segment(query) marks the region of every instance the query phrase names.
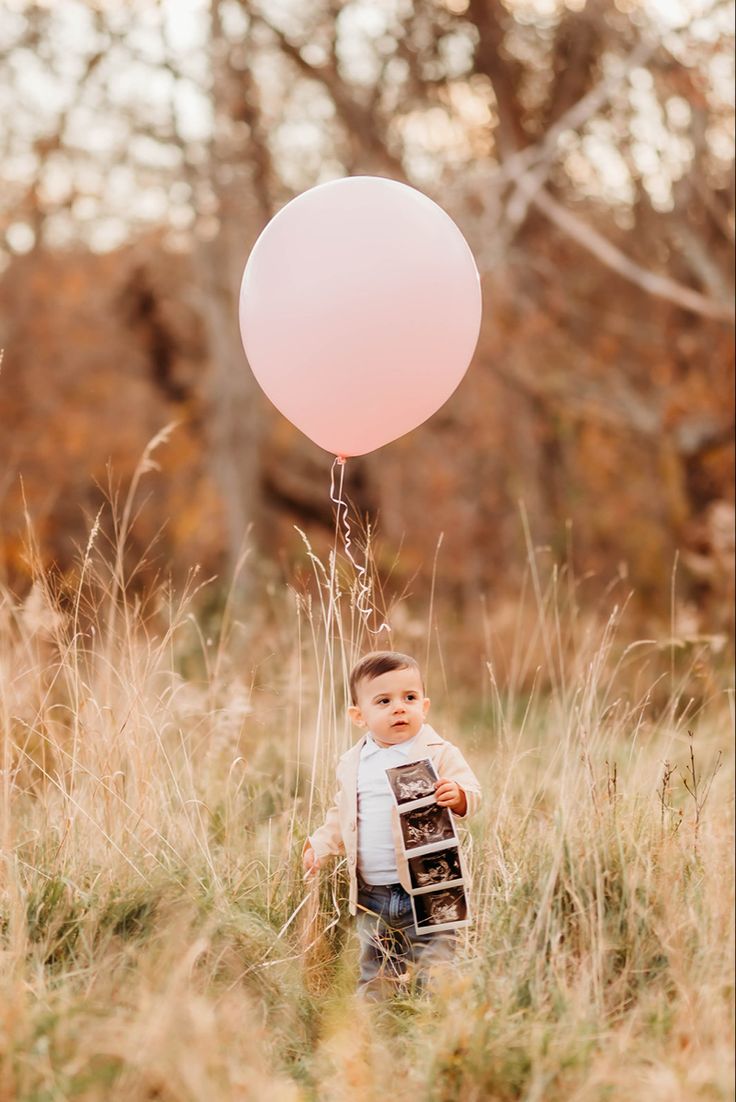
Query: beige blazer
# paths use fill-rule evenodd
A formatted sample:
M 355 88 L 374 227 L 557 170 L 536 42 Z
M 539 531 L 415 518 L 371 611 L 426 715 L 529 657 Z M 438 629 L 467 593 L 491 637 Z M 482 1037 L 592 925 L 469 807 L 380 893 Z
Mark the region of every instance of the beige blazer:
M 310 843 L 318 859 L 331 855 L 346 855 L 350 881 L 349 898 L 349 910 L 352 915 L 356 915 L 358 894 L 357 873 L 357 786 L 360 753 L 367 736 L 363 737 L 341 757 L 336 768 L 338 788 L 333 805 L 327 811 L 325 821 L 305 842 L 304 851 Z M 435 766 L 439 777 L 456 781 L 465 793 L 467 801 L 466 818 L 477 810 L 481 797 L 480 784 L 458 748 L 438 735 L 431 726 L 425 724 L 417 737 L 416 751 L 407 761 L 419 760 L 429 757 Z M 392 825 L 399 879 L 406 891 L 411 889 L 408 864 L 404 856 L 397 807 L 392 807 Z M 461 846 L 460 861 L 469 888 L 469 875 Z

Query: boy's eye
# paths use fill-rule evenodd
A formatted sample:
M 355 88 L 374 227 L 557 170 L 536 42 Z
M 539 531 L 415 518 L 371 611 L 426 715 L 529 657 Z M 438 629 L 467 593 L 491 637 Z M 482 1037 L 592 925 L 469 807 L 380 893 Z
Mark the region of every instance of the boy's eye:
M 379 704 L 383 704 L 388 703 L 388 698 L 380 698 L 378 701 Z

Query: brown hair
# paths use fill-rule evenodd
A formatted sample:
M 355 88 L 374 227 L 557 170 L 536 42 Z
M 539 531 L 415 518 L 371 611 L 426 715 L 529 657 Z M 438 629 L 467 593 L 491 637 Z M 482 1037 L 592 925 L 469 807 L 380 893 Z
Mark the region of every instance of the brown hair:
M 364 656 L 351 670 L 349 681 L 351 700 L 354 706 L 357 702 L 357 688 L 360 682 L 365 679 L 373 679 L 384 673 L 401 669 L 416 669 L 421 674 L 419 666 L 415 659 L 403 653 L 392 651 L 374 651 Z

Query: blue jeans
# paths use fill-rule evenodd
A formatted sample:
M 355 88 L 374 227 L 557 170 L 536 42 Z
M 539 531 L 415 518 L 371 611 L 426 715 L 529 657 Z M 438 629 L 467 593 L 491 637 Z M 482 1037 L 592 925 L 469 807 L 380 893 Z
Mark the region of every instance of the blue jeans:
M 427 974 L 430 967 L 452 963 L 457 942 L 457 933 L 452 931 L 422 934 L 415 933 L 411 898 L 400 883 L 383 886 L 369 886 L 358 876 L 358 898 L 357 929 L 360 942 L 360 974 L 357 993 L 366 998 L 380 998 L 405 986 L 410 976 L 409 969 L 416 972 L 416 985 L 420 990 L 427 986 Z

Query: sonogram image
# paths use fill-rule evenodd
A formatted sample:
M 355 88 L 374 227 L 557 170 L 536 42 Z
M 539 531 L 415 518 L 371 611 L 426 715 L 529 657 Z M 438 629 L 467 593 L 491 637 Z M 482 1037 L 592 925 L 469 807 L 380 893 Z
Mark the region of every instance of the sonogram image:
M 437 775 L 429 758 L 388 769 L 386 771 L 389 782 L 393 790 L 396 800 L 399 805 L 433 796 Z
M 436 804 L 410 810 L 400 815 L 402 833 L 406 851 L 442 841 L 447 841 L 455 837 L 453 824 L 449 810 Z
M 411 880 L 413 888 L 425 888 L 431 885 L 438 885 L 462 878 L 462 872 L 457 847 L 450 847 L 408 859 Z
M 417 927 L 429 927 L 465 921 L 468 914 L 467 902 L 464 889 L 461 885 L 450 889 L 415 896 L 414 901 L 417 918 Z

